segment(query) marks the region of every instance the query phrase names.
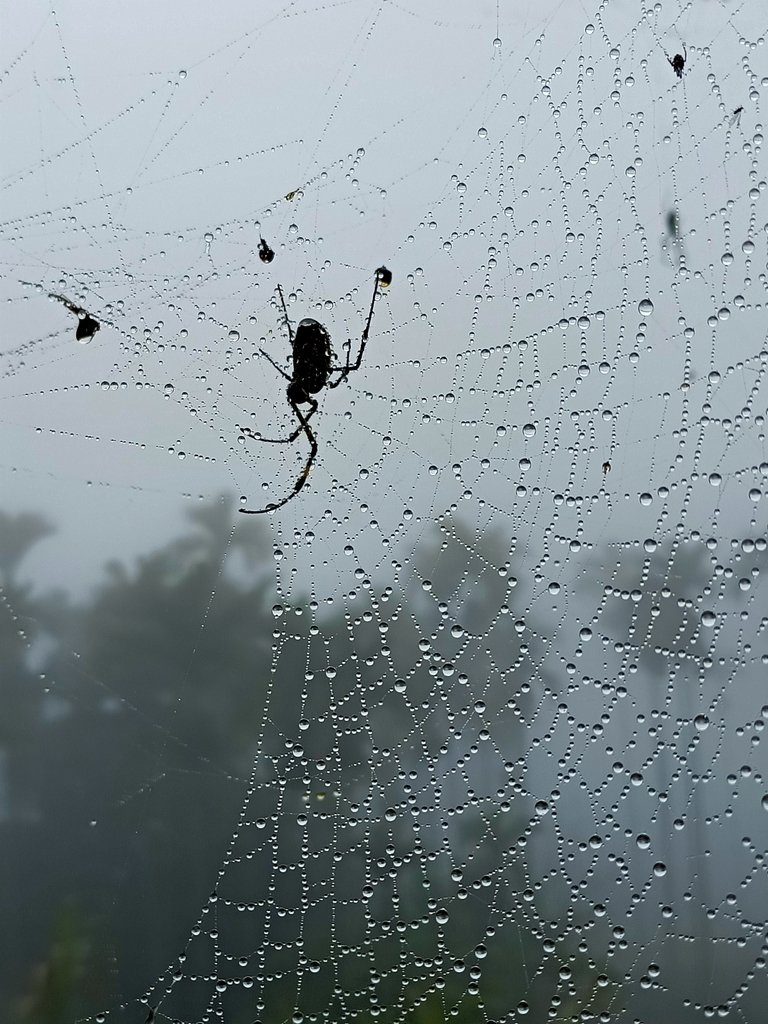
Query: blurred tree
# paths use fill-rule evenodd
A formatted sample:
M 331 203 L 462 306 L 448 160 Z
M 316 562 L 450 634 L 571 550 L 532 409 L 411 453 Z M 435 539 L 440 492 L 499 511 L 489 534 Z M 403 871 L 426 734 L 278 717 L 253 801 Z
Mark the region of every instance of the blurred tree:
M 15 584 L 16 569 L 32 547 L 41 540 L 54 532 L 54 527 L 43 517 L 35 513 L 24 513 L 12 515 L 0 510 L 0 577 L 5 587 Z
M 109 997 L 109 970 L 106 958 L 96 950 L 92 927 L 71 902 L 65 902 L 55 911 L 53 923 L 53 938 L 46 959 L 34 968 L 28 980 L 27 994 L 15 1003 L 14 1024 L 61 1024 L 72 1021 L 83 1015 L 87 1008 Z
M 28 940 L 26 958 L 46 964 L 27 988 L 24 1024 L 49 1011 L 66 1024 L 71 990 L 85 985 L 90 963 L 85 935 L 108 933 L 115 950 L 103 1006 L 149 989 L 174 953 L 185 950 L 188 972 L 212 970 L 207 933 L 190 941 L 191 920 L 216 884 L 216 922 L 228 950 L 258 950 L 261 915 L 275 905 L 263 961 L 273 976 L 263 1017 L 282 1020 L 295 1006 L 296 915 L 302 892 L 328 893 L 329 878 L 350 893 L 359 893 L 366 878 L 376 881 L 374 897 L 335 904 L 332 945 L 327 914 L 303 915 L 302 950 L 333 960 L 347 983 L 343 1006 L 366 1005 L 372 959 L 343 953 L 361 943 L 364 917 L 375 936 L 371 954 L 384 970 L 406 958 L 379 990 L 417 1005 L 425 975 L 446 974 L 444 998 L 427 997 L 414 1020 L 436 1020 L 437 1005 L 457 1005 L 459 1023 L 477 1020 L 477 1001 L 466 995 L 467 977 L 449 966 L 483 941 L 490 920 L 511 939 L 492 942 L 483 967 L 482 997 L 500 1009 L 526 994 L 543 1009 L 551 971 L 521 909 L 516 854 L 527 810 L 521 797 L 502 815 L 497 807 L 513 762 L 525 760 L 521 718 L 535 673 L 534 645 L 545 633 L 528 620 L 528 637 L 508 625 L 523 609 L 500 536 L 475 537 L 459 525 L 451 536 L 437 532 L 417 555 L 406 595 L 377 596 L 367 587 L 358 595 L 354 620 L 344 609 L 318 624 L 303 600 L 272 618 L 272 549 L 262 523 L 236 523 L 232 504 L 224 500 L 193 510 L 188 533 L 128 568 L 113 562 L 92 599 L 55 617 L 50 597 L 25 607 L 23 592 L 14 592 L 11 606 L 52 631 L 43 658 L 46 678 L 24 728 L 35 741 L 20 763 L 33 779 L 35 815 L 19 833 L 14 891 L 27 894 L 23 911 Z M 198 991 L 181 983 L 161 1006 L 163 1014 L 196 1019 Z M 44 952 L 51 907 L 82 906 L 79 931 L 64 917 L 50 951 Z M 327 1006 L 334 991 L 317 975 L 302 988 L 305 1013 Z M 452 922 L 438 938 L 429 898 L 452 899 Z M 534 997 L 525 973 L 509 973 L 519 958 L 540 963 L 541 994 Z M 464 864 L 469 898 L 456 901 L 448 864 Z M 382 637 L 406 675 L 405 694 L 396 691 Z M 466 722 L 479 732 L 486 717 L 497 739 L 475 749 Z M 457 775 L 449 744 L 457 740 L 475 751 Z M 429 633 L 417 632 L 408 605 L 416 603 Z M 413 794 L 422 794 L 418 831 L 410 818 Z M 397 823 L 383 818 L 385 795 L 398 809 Z M 306 835 L 288 826 L 299 815 L 309 815 Z M 445 814 L 460 815 L 446 846 Z M 507 885 L 490 889 L 482 879 L 502 874 Z M 236 910 L 244 897 L 255 909 L 249 917 Z M 372 763 L 373 752 L 387 745 L 393 753 Z M 253 1017 L 233 1007 L 232 1024 Z M 2 916 L 13 904 L 8 893 L 0 899 Z M 590 982 L 582 982 L 576 996 L 587 1000 Z M 0 966 L 3 985 L 19 984 Z M 222 856 L 230 848 L 230 868 L 222 873 Z M 253 823 L 274 822 L 260 836 Z M 275 875 L 275 857 L 290 870 Z M 401 918 L 411 922 L 406 931 L 392 925 Z M 300 704 L 308 727 L 298 730 Z
M 17 571 L 23 560 L 36 543 L 53 532 L 53 528 L 40 516 L 30 513 L 10 515 L 0 510 L 0 648 L 3 653 L 0 682 L 3 713 L 0 717 L 0 750 L 4 755 L 0 765 L 0 821 L 35 817 L 37 809 L 33 795 L 35 791 L 34 752 L 39 738 L 38 730 L 43 692 L 39 677 L 33 670 L 34 654 L 46 635 L 61 620 L 53 612 L 57 600 L 62 600 L 61 595 L 52 595 L 46 600 L 34 594 L 31 587 L 18 581 Z

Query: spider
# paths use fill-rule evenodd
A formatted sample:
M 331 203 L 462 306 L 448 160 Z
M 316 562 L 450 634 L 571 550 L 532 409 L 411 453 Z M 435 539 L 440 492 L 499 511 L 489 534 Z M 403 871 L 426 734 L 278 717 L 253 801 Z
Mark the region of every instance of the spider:
M 682 79 L 683 71 L 687 58 L 687 50 L 684 43 L 683 51 L 684 50 L 683 54 L 678 53 L 671 59 L 667 56 L 668 62 L 675 72 L 678 78 Z
M 346 363 L 338 366 L 330 364 L 333 357 L 330 337 L 324 326 L 312 318 L 301 319 L 294 334 L 289 320 L 282 289 L 277 285 L 292 349 L 293 371 L 290 376 L 264 350 L 259 351 L 289 383 L 286 391 L 288 402 L 300 425 L 286 438 L 273 439 L 260 437 L 247 427 L 240 427 L 243 434 L 253 439 L 270 443 L 293 443 L 303 431 L 310 445 L 310 453 L 305 466 L 292 491 L 280 501 L 270 503 L 263 509 L 238 509 L 244 514 L 260 514 L 273 511 L 281 507 L 298 494 L 304 485 L 317 455 L 318 448 L 317 439 L 308 422 L 318 408 L 318 403 L 312 396 L 318 394 L 324 387 L 335 388 L 345 381 L 351 372 L 359 369 L 367 340 L 379 287 L 388 287 L 392 280 L 392 273 L 383 265 L 376 270 L 370 309 L 361 338 L 360 346 L 355 362 L 350 362 L 351 345 L 347 347 Z M 310 411 L 306 414 L 300 409 L 300 405 L 310 405 Z M 339 374 L 338 380 L 329 379 L 333 373 Z
M 76 340 L 85 343 L 91 340 L 95 334 L 100 328 L 99 322 L 83 309 L 77 306 L 63 296 L 53 293 L 49 293 L 49 298 L 53 298 L 65 305 L 68 310 L 78 316 L 78 324 L 76 330 Z

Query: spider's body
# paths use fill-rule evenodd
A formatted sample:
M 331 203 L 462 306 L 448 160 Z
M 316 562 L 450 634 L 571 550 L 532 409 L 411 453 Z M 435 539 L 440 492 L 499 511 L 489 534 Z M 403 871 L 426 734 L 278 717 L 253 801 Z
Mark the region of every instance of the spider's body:
M 304 318 L 298 325 L 293 342 L 293 374 L 287 390 L 289 402 L 300 404 L 309 404 L 312 400 L 310 396 L 319 393 L 328 382 L 333 354 L 329 333 L 316 319 Z
M 360 367 L 372 319 L 376 297 L 380 287 L 387 287 L 391 282 L 393 274 L 385 267 L 379 267 L 376 272 L 369 314 L 363 331 L 356 361 L 350 362 L 350 344 L 344 365 L 334 365 L 330 336 L 325 327 L 311 317 L 300 320 L 294 335 L 289 321 L 282 290 L 278 284 L 278 289 L 292 349 L 293 371 L 290 376 L 265 351 L 259 350 L 288 382 L 286 396 L 299 425 L 287 438 L 263 438 L 247 427 L 241 427 L 243 434 L 254 439 L 271 443 L 292 443 L 303 432 L 310 444 L 310 454 L 304 468 L 291 493 L 286 497 L 259 510 L 239 509 L 243 513 L 258 514 L 276 510 L 293 498 L 304 486 L 317 454 L 318 446 L 316 437 L 308 422 L 319 407 L 314 397 L 326 387 L 336 388 L 354 371 Z M 309 412 L 305 414 L 301 409 L 301 405 L 310 405 Z M 336 380 L 331 379 L 333 374 L 339 374 Z

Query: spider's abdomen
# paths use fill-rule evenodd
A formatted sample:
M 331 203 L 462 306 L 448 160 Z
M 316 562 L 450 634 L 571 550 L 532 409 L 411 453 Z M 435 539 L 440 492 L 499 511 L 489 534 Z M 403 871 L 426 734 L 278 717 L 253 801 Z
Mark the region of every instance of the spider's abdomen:
M 308 395 L 317 393 L 326 385 L 332 358 L 330 338 L 325 328 L 316 320 L 307 318 L 299 322 L 293 344 L 293 358 L 294 370 L 292 383 Z

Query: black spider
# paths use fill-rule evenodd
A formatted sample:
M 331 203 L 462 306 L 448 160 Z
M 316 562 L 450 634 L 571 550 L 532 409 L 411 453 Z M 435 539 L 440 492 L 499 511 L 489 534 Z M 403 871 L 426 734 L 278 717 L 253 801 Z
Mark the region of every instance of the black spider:
M 53 293 L 49 293 L 49 298 L 53 298 L 65 305 L 68 310 L 78 316 L 78 324 L 76 330 L 76 340 L 84 342 L 90 341 L 100 328 L 100 323 L 85 310 L 77 306 L 63 296 Z
M 261 237 L 258 249 L 259 258 L 265 263 L 271 263 L 274 258 L 275 254 L 274 252 L 265 240 Z
M 287 399 L 300 425 L 286 438 L 274 439 L 260 437 L 247 427 L 240 427 L 243 434 L 256 440 L 272 443 L 293 443 L 303 430 L 310 444 L 310 453 L 305 466 L 292 491 L 280 501 L 271 503 L 259 510 L 239 509 L 244 514 L 260 514 L 276 510 L 297 495 L 304 485 L 317 455 L 318 443 L 308 421 L 318 408 L 318 403 L 312 396 L 319 393 L 324 387 L 337 388 L 351 372 L 359 369 L 367 340 L 379 287 L 388 287 L 392 280 L 392 273 L 384 266 L 376 270 L 372 299 L 356 360 L 350 363 L 351 346 L 347 348 L 346 363 L 340 366 L 332 365 L 333 354 L 330 337 L 324 326 L 310 317 L 300 320 L 294 336 L 289 320 L 282 289 L 278 288 L 292 349 L 293 373 L 289 376 L 265 351 L 259 350 L 288 382 Z M 311 410 L 305 415 L 298 406 L 309 405 Z M 334 382 L 329 378 L 336 372 L 340 376 Z
M 683 71 L 687 58 L 687 50 L 684 43 L 683 51 L 684 49 L 684 54 L 677 53 L 671 60 L 667 55 L 668 62 L 675 72 L 678 78 L 682 79 Z

